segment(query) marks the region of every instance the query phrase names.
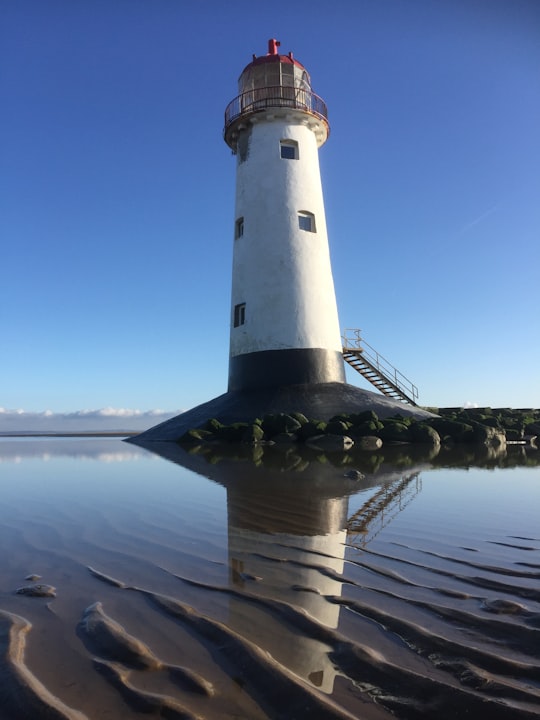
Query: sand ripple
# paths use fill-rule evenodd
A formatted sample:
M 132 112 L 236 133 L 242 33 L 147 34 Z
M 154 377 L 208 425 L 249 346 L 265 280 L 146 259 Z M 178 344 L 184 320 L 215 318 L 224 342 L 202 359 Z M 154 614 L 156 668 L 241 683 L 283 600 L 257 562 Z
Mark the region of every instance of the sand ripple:
M 88 720 L 86 715 L 65 705 L 61 700 L 50 692 L 32 673 L 27 666 L 25 660 L 26 640 L 32 625 L 22 617 L 0 609 L 0 646 L 3 660 L 0 676 L 0 690 L 2 717 L 14 718 L 27 717 L 36 720 Z

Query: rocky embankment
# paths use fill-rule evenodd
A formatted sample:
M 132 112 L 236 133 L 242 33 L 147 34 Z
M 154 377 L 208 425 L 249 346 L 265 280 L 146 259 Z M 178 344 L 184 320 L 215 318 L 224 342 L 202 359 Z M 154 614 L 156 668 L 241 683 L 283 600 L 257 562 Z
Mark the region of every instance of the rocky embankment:
M 214 418 L 209 419 L 200 427 L 188 430 L 178 441 L 181 445 L 197 445 L 209 443 L 280 444 L 304 444 L 312 449 L 326 451 L 341 451 L 353 448 L 368 450 L 376 450 L 386 444 L 413 444 L 446 445 L 460 443 L 477 443 L 499 447 L 508 443 L 534 443 L 536 436 L 540 435 L 540 410 L 530 409 L 450 408 L 425 408 L 433 413 L 433 417 L 418 419 L 397 414 L 381 420 L 374 411 L 337 415 L 326 421 L 308 418 L 299 412 L 266 415 L 251 422 L 242 422 L 226 425 Z

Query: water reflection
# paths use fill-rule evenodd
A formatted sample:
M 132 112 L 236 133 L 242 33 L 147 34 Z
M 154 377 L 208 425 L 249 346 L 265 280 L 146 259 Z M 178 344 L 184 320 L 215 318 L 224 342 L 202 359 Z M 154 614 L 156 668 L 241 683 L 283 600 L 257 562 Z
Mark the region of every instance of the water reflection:
M 227 486 L 229 577 L 231 588 L 258 594 L 261 583 L 264 596 L 296 607 L 324 626 L 335 629 L 338 625 L 340 606 L 327 601 L 326 596 L 340 596 L 346 541 L 347 497 L 328 497 L 321 487 L 309 488 L 303 483 L 284 482 L 281 476 L 277 488 L 267 483 L 258 486 L 254 495 L 252 484 L 248 482 L 227 482 L 226 478 L 221 479 Z M 238 632 L 244 632 L 247 624 L 251 639 L 281 661 L 295 674 L 327 693 L 332 692 L 336 671 L 329 658 L 327 645 L 307 636 L 299 635 L 293 639 L 290 630 L 283 626 L 277 628 L 249 605 L 241 596 L 234 594 L 230 599 L 228 624 Z
M 172 444 L 152 445 L 152 451 L 114 441 L 41 440 L 0 444 L 0 457 L 13 458 L 15 444 L 22 462 L 4 474 L 0 571 L 6 582 L 0 609 L 0 632 L 14 633 L 22 615 L 34 625 L 27 633 L 31 670 L 70 707 L 85 711 L 87 719 L 105 717 L 140 718 L 150 707 L 156 716 L 265 719 L 269 717 L 381 720 L 395 717 L 452 719 L 468 714 L 503 720 L 532 717 L 538 706 L 539 544 L 535 506 L 540 498 L 537 472 L 524 469 L 493 473 L 471 468 L 474 460 L 486 468 L 537 463 L 533 450 L 516 446 L 495 459 L 485 448 L 386 447 L 376 454 L 305 454 L 298 447 L 270 448 L 200 447 L 188 452 Z M 59 593 L 49 604 L 13 593 L 29 571 L 38 571 Z M 21 686 L 17 701 L 33 708 L 35 687 Z M 93 615 L 99 630 L 81 635 L 81 620 Z M 105 461 L 125 451 L 125 467 Z M 0 672 L 0 696 L 6 689 L 7 675 Z
M 119 442 L 118 438 L 112 437 L 89 438 L 83 437 L 0 437 L 0 463 L 5 462 L 19 463 L 29 459 L 47 461 L 54 457 L 63 457 L 81 460 L 90 460 L 107 463 L 114 462 L 123 462 L 152 457 L 141 448 L 135 445 L 130 445 Z
M 142 447 L 198 471 L 204 472 L 204 467 L 221 465 L 229 462 L 246 463 L 255 468 L 274 468 L 283 472 L 290 471 L 300 473 L 315 465 L 330 465 L 337 468 L 355 468 L 366 474 L 389 467 L 412 468 L 416 466 L 429 467 L 473 467 L 484 468 L 528 466 L 532 467 L 540 465 L 540 451 L 534 443 L 518 443 L 496 446 L 480 444 L 431 445 L 415 444 L 387 444 L 375 452 L 367 452 L 353 448 L 347 452 L 325 453 L 313 450 L 303 445 L 251 445 L 216 443 L 203 444 L 181 449 L 173 443 L 151 443 Z
M 227 488 L 228 520 L 229 610 L 228 628 L 249 639 L 314 690 L 344 701 L 351 695 L 365 703 L 369 696 L 396 713 L 408 708 L 407 717 L 424 717 L 427 707 L 410 711 L 411 698 L 431 695 L 432 712 L 443 719 L 475 708 L 480 712 L 489 697 L 483 685 L 486 668 L 498 668 L 496 684 L 505 685 L 505 672 L 512 676 L 511 687 L 519 673 L 514 650 L 505 655 L 504 645 L 518 632 L 518 625 L 477 617 L 476 605 L 486 590 L 502 594 L 503 600 L 482 599 L 485 608 L 505 608 L 502 612 L 536 618 L 536 612 L 514 598 L 539 596 L 513 584 L 531 581 L 533 574 L 459 557 L 464 549 L 434 553 L 435 537 L 424 550 L 401 538 L 393 548 L 379 542 L 375 553 L 369 547 L 421 495 L 424 471 L 438 468 L 479 466 L 485 468 L 538 464 L 537 450 L 515 445 L 500 449 L 478 446 L 432 448 L 411 446 L 389 447 L 375 454 L 353 453 L 327 455 L 303 452 L 298 447 L 280 448 L 197 447 L 188 452 L 168 445 L 160 450 L 166 458 L 198 472 Z M 520 626 L 522 658 L 529 658 L 536 631 Z M 496 698 L 489 711 L 502 718 L 518 717 L 514 707 L 503 707 Z M 527 704 L 532 698 L 524 685 L 515 693 Z M 374 656 L 363 643 L 381 642 Z M 497 660 L 491 646 L 491 635 L 497 635 Z M 465 676 L 470 678 L 471 688 L 461 691 Z M 343 677 L 353 682 L 343 694 Z M 349 639 L 352 616 L 355 641 Z M 364 475 L 356 479 L 351 467 Z M 348 510 L 353 495 L 355 511 Z M 453 598 L 448 606 L 441 598 Z M 508 584 L 505 572 L 514 578 Z
M 347 456 L 300 453 L 298 448 L 276 449 L 224 447 L 188 452 L 168 444 L 160 447 L 160 453 L 167 459 L 196 471 L 225 487 L 227 492 L 228 555 L 230 589 L 227 624 L 234 631 L 246 635 L 296 676 L 326 694 L 333 693 L 335 679 L 339 672 L 330 656 L 328 643 L 287 623 L 272 621 L 255 600 L 274 603 L 274 611 L 281 615 L 284 608 L 305 614 L 317 626 L 337 631 L 342 605 L 338 601 L 342 593 L 346 548 L 352 546 L 365 547 L 421 490 L 420 469 L 407 473 L 386 464 L 382 457 L 364 457 L 360 464 L 366 473 L 351 472 Z M 349 516 L 349 496 L 360 493 L 367 499 Z
M 412 472 L 384 484 L 347 520 L 348 543 L 358 548 L 365 549 L 372 540 L 418 495 L 422 488 L 422 480 L 419 472 Z

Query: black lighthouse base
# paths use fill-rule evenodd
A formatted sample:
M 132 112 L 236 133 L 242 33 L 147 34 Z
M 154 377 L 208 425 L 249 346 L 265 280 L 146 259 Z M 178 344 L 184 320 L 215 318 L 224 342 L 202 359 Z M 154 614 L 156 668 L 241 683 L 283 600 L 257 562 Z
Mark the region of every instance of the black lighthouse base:
M 279 386 L 254 390 L 231 391 L 200 405 L 133 437 L 128 441 L 143 445 L 155 442 L 175 442 L 188 430 L 202 426 L 208 419 L 215 418 L 225 424 L 236 422 L 247 422 L 270 413 L 300 412 L 312 419 L 327 420 L 335 415 L 343 413 L 356 413 L 372 409 L 382 419 L 399 413 L 404 416 L 412 416 L 418 418 L 431 417 L 431 413 L 376 393 L 368 391 L 346 383 L 330 382 Z

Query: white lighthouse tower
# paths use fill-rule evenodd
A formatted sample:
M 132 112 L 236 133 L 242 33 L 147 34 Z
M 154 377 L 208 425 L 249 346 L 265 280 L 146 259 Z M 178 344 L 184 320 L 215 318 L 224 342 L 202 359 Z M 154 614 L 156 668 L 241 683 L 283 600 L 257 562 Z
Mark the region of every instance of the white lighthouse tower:
M 266 414 L 300 412 L 311 418 L 329 419 L 337 414 L 374 410 L 381 418 L 397 413 L 424 417 L 427 413 L 417 408 L 407 408 L 389 392 L 386 397 L 346 383 L 343 351 L 331 267 L 318 156 L 318 149 L 328 140 L 329 127 L 325 102 L 312 91 L 309 73 L 294 57 L 278 53 L 279 42 L 271 39 L 266 56 L 254 57 L 240 75 L 238 94 L 225 110 L 224 140 L 237 157 L 228 391 L 138 435 L 134 443 L 175 442 L 189 429 L 202 427 L 212 417 L 223 423 L 249 422 Z M 367 364 L 371 377 L 384 377 L 373 365 Z M 391 390 L 398 386 L 389 380 Z
M 325 103 L 312 91 L 309 73 L 293 56 L 278 54 L 278 41 L 271 39 L 266 56 L 254 57 L 240 75 L 238 95 L 226 108 L 224 138 L 237 158 L 229 374 L 229 392 L 287 385 L 338 382 L 345 382 L 341 337 L 331 267 L 318 156 L 318 150 L 328 138 L 329 128 Z

